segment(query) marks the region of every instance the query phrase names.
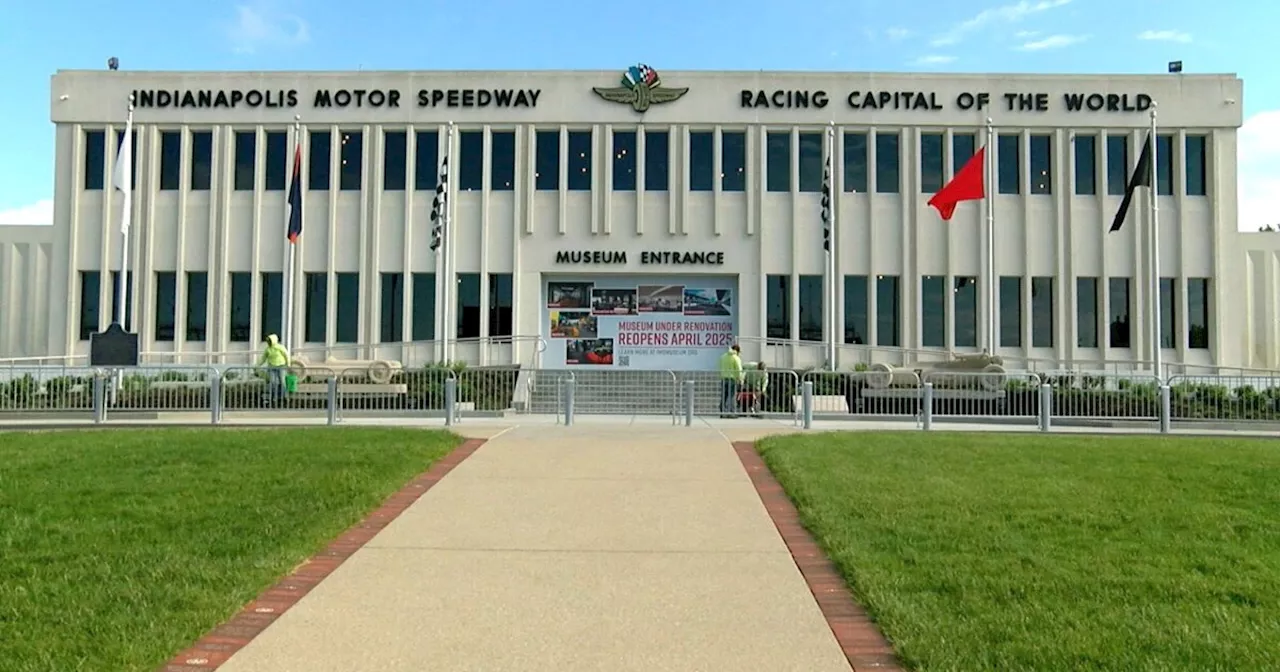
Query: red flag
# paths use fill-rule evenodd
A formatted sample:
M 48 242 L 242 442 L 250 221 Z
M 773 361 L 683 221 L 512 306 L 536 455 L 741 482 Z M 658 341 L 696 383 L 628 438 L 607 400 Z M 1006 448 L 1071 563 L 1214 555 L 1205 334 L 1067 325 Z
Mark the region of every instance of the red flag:
M 985 146 L 978 150 L 941 190 L 940 190 L 928 201 L 928 205 L 936 208 L 944 221 L 950 220 L 958 204 L 963 201 L 983 199 L 985 195 L 984 180 L 985 172 L 984 168 Z

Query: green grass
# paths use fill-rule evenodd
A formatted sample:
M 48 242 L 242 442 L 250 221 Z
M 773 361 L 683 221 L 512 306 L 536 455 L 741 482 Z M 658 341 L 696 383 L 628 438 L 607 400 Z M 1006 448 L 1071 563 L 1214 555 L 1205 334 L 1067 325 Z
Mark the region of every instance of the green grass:
M 460 442 L 453 434 L 413 430 L 316 428 L 277 430 L 134 430 L 0 433 L 0 668 L 8 672 L 151 671 L 229 616 L 365 515 Z
M 859 433 L 778 436 L 759 443 L 764 459 L 798 507 L 804 521 L 912 670 L 1280 670 L 1280 445 L 1274 441 L 1148 437 L 1051 436 L 933 432 Z

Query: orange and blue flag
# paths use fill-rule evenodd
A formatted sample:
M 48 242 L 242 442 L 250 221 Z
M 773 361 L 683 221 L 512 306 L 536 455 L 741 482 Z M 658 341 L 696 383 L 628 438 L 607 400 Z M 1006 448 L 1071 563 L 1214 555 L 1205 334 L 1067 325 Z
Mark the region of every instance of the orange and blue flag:
M 295 146 L 295 159 L 292 174 L 288 200 L 290 210 L 287 233 L 289 243 L 296 243 L 302 231 L 303 218 L 301 188 L 301 148 L 300 143 Z

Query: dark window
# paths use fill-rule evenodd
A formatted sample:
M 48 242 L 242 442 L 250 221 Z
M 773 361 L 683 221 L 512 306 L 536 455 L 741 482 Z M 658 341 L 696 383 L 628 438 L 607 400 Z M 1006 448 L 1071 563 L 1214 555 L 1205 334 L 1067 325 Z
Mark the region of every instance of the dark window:
M 1161 317 L 1160 332 L 1161 349 L 1170 349 L 1175 348 L 1176 300 L 1175 278 L 1160 278 L 1159 284 Z
M 869 285 L 867 276 L 850 276 L 844 276 L 844 343 L 863 345 L 868 344 L 868 309 Z
M 1031 282 L 1032 340 L 1032 347 L 1054 347 L 1054 281 L 1052 277 L 1043 276 L 1033 277 Z
M 235 143 L 234 189 L 240 191 L 250 191 L 254 189 L 255 171 L 256 131 L 236 131 L 234 139 Z
M 129 271 L 126 277 L 125 294 L 125 303 L 124 307 L 127 315 L 122 316 L 117 312 L 112 312 L 116 320 L 121 322 L 126 331 L 134 330 L 133 316 L 137 314 L 137 310 L 134 298 L 134 271 Z M 119 295 L 120 279 L 120 271 L 112 271 L 112 288 L 111 299 L 114 311 L 118 311 L 120 306 L 116 305 L 116 299 Z
M 1130 278 L 1109 278 L 1109 347 L 1116 348 L 1131 348 L 1130 305 Z
M 262 272 L 260 276 L 261 310 L 260 319 L 261 333 L 258 340 L 263 342 L 269 334 L 274 334 L 284 340 L 288 341 L 289 335 L 282 333 L 283 303 L 283 274 L 279 272 Z
M 435 318 L 436 286 L 434 273 L 413 273 L 412 278 L 412 307 L 411 320 L 412 324 L 411 337 L 413 341 L 429 341 L 435 339 Z
M 1051 194 L 1053 177 L 1052 168 L 1052 138 L 1048 135 L 1030 135 L 1029 140 L 1029 189 L 1031 194 Z
M 799 295 L 798 299 L 799 315 L 799 340 L 806 341 L 824 341 L 823 301 L 824 289 L 824 280 L 822 275 L 800 275 L 798 285 Z
M 1209 349 L 1210 296 L 1209 292 L 1210 284 L 1210 278 L 1187 278 L 1188 328 L 1188 347 L 1192 349 Z
M 265 164 L 265 191 L 282 191 L 286 189 L 286 176 L 292 174 L 294 157 L 288 154 L 287 135 L 284 131 L 272 131 L 266 133 L 265 142 L 266 147 Z
M 202 342 L 207 340 L 208 304 L 208 272 L 188 272 L 186 278 L 185 338 L 187 341 Z
M 862 132 L 845 132 L 843 138 L 843 192 L 868 193 L 868 153 L 867 134 Z
M 251 338 L 252 277 L 250 273 L 244 272 L 231 272 L 230 280 L 229 341 L 234 342 L 249 342 Z
M 921 135 L 920 162 L 920 187 L 922 193 L 930 194 L 935 193 L 942 188 L 944 179 L 943 170 L 944 166 L 943 135 L 939 133 L 926 133 Z
M 567 188 L 574 191 L 589 191 L 592 187 L 592 131 L 588 130 L 581 131 L 569 131 L 567 142 L 568 155 L 567 160 L 568 167 Z
M 176 301 L 177 297 L 176 272 L 156 272 L 155 319 L 154 340 L 158 342 L 170 342 L 175 340 L 176 328 Z
M 490 273 L 489 278 L 489 306 L 488 335 L 492 337 L 510 337 L 513 333 L 513 275 L 509 273 Z
M 1173 195 L 1172 180 L 1174 162 L 1173 149 L 1173 137 L 1169 135 L 1158 135 L 1155 144 L 1157 173 L 1156 177 L 1157 183 L 1157 191 L 1159 195 Z
M 998 165 L 998 194 L 1020 194 L 1020 172 L 1021 168 L 1020 135 L 999 135 L 997 141 Z
M 927 347 L 945 347 L 945 335 L 947 324 L 947 298 L 945 288 L 945 276 L 923 276 L 922 281 L 921 292 L 922 296 L 921 309 L 922 346 Z
M 791 133 L 787 131 L 767 132 L 767 151 L 766 155 L 767 169 L 766 176 L 767 180 L 767 192 L 785 192 L 790 191 L 791 178 Z
M 1076 283 L 1077 346 L 1084 348 L 1098 348 L 1098 278 L 1092 277 L 1078 277 Z
M 494 191 L 513 191 L 515 178 L 515 131 L 492 131 L 491 135 L 490 178 L 490 188 Z
M 560 132 L 556 130 L 541 130 L 536 133 L 535 179 L 535 190 L 554 191 L 559 189 L 560 141 Z
M 690 132 L 688 157 L 689 165 L 689 191 L 712 191 L 714 183 L 714 134 L 709 131 Z
M 721 190 L 728 192 L 745 192 L 746 180 L 746 133 L 741 131 L 721 131 Z
M 876 345 L 895 347 L 900 346 L 900 311 L 901 307 L 900 280 L 898 276 L 890 276 L 882 275 L 877 277 L 876 284 Z
M 953 330 L 954 345 L 958 347 L 976 347 L 978 319 L 977 308 L 977 279 L 973 277 L 956 277 L 953 281 L 953 308 L 955 319 Z
M 90 339 L 91 334 L 98 332 L 100 327 L 100 273 L 96 271 L 81 271 L 80 273 L 79 340 L 86 341 Z
M 635 191 L 637 186 L 636 172 L 638 163 L 637 154 L 637 137 L 635 131 L 613 131 L 613 142 L 612 189 L 616 191 Z
M 181 133 L 177 131 L 163 131 L 160 135 L 160 189 L 164 191 L 179 190 L 182 154 L 181 144 L 182 140 Z
M 130 189 L 136 192 L 137 186 L 137 175 L 139 162 L 139 158 L 137 149 L 139 128 L 135 127 L 131 136 L 131 148 L 132 152 L 131 156 L 132 162 L 130 166 Z M 117 161 L 123 147 L 123 141 L 124 131 L 117 132 L 116 152 Z
M 1185 142 L 1184 157 L 1186 188 L 1186 196 L 1203 196 L 1207 194 L 1207 137 L 1203 135 L 1188 135 Z
M 458 273 L 456 305 L 456 337 L 462 339 L 475 339 L 481 336 L 480 322 L 481 308 L 480 277 L 479 273 Z
M 309 131 L 310 143 L 308 150 L 308 189 L 314 191 L 325 191 L 330 189 L 332 183 L 330 167 L 332 151 L 331 135 L 329 131 Z
M 645 187 L 646 191 L 669 191 L 669 136 L 668 131 L 646 131 L 645 142 L 645 166 L 646 170 Z
M 361 131 L 339 131 L 341 145 L 339 151 L 340 164 L 339 169 L 339 189 L 343 191 L 359 191 L 362 187 L 363 161 L 363 136 Z
M 1106 167 L 1107 195 L 1124 195 L 1129 175 L 1129 162 L 1128 153 L 1129 137 L 1124 135 L 1108 135 L 1106 139 Z
M 190 174 L 190 188 L 195 191 L 211 189 L 213 158 L 213 148 L 212 131 L 196 131 L 191 134 L 192 142 L 192 148 Z
M 335 343 L 359 343 L 359 315 L 360 299 L 359 274 L 350 272 L 335 273 L 336 289 L 336 306 Z
M 1004 347 L 1021 347 L 1022 325 L 1022 299 L 1021 294 L 1022 286 L 1020 277 L 1010 276 L 1002 276 L 999 280 L 999 346 Z
M 798 191 L 813 193 L 820 192 L 823 178 L 824 160 L 824 134 L 820 132 L 805 132 L 799 134 L 798 176 L 799 182 Z
M 766 301 L 767 305 L 766 326 L 766 336 L 770 339 L 786 340 L 791 338 L 790 283 L 790 275 L 767 275 L 766 280 Z
M 437 186 L 439 175 L 439 140 L 437 131 L 421 131 L 415 131 L 415 153 L 414 162 L 415 168 L 414 189 L 418 191 L 434 191 Z
M 1097 186 L 1096 165 L 1096 136 L 1090 135 L 1077 135 L 1073 141 L 1075 166 L 1074 171 L 1075 183 L 1073 192 L 1077 195 L 1095 195 Z
M 895 132 L 880 133 L 876 132 L 876 193 L 900 193 L 901 189 L 900 150 L 900 135 Z
M 953 134 L 952 139 L 952 174 L 959 172 L 968 161 L 972 158 L 976 151 L 976 135 L 972 134 Z
M 483 188 L 484 159 L 484 144 L 483 131 L 463 131 L 459 133 L 459 145 L 458 190 L 467 191 L 479 190 Z
M 327 315 L 327 273 L 305 273 L 305 312 L 304 341 L 314 343 L 324 343 L 326 339 Z
M 383 190 L 388 191 L 403 191 L 407 184 L 407 133 L 403 131 L 386 131 L 384 135 L 384 157 L 383 175 L 384 179 Z
M 103 190 L 105 182 L 106 150 L 105 141 L 105 130 L 90 130 L 85 132 L 85 157 L 84 190 Z
M 394 343 L 403 341 L 404 316 L 403 312 L 404 288 L 404 273 L 381 273 L 380 296 L 381 307 L 379 321 L 381 326 L 379 343 Z

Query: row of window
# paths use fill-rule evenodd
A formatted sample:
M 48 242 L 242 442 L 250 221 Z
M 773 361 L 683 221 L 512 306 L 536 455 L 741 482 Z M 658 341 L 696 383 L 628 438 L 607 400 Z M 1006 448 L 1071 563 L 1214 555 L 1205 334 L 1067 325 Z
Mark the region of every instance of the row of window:
M 865 193 L 870 190 L 869 141 L 875 144 L 874 188 L 877 193 L 900 193 L 900 132 L 847 132 L 843 144 L 843 191 Z M 1128 134 L 1075 134 L 1070 143 L 1075 156 L 1073 190 L 1078 196 L 1098 193 L 1098 157 L 1105 156 L 1104 175 L 1106 194 L 1123 195 L 1131 166 L 1132 137 Z M 766 189 L 771 192 L 791 192 L 793 164 L 799 192 L 820 192 L 823 169 L 823 133 L 800 132 L 798 152 L 793 155 L 790 131 L 768 132 L 766 140 Z M 612 135 L 612 188 L 616 191 L 636 191 L 638 162 L 644 161 L 646 191 L 670 190 L 668 130 L 645 130 L 642 160 L 636 131 L 615 130 Z M 1001 194 L 1021 194 L 1023 173 L 1027 173 L 1029 194 L 1045 195 L 1053 193 L 1053 135 L 1030 134 L 1027 169 L 1023 169 L 1022 134 L 1002 134 L 997 137 L 997 191 Z M 309 190 L 322 191 L 335 187 L 330 163 L 334 150 L 340 154 L 336 188 L 348 192 L 362 189 L 364 146 L 362 131 L 340 131 L 336 149 L 330 130 L 309 132 L 306 179 Z M 1157 192 L 1172 196 L 1175 159 L 1184 163 L 1183 193 L 1191 197 L 1207 195 L 1207 135 L 1188 135 L 1176 158 L 1173 135 L 1157 136 Z M 721 191 L 740 192 L 747 188 L 746 131 L 721 132 L 719 183 Z M 565 139 L 566 189 L 575 191 L 592 189 L 592 130 L 569 130 Z M 561 182 L 561 130 L 536 130 L 534 183 L 537 190 L 559 191 Z M 692 131 L 689 138 L 688 179 L 691 191 L 712 191 L 716 182 L 714 132 Z M 459 132 L 457 186 L 464 191 L 484 189 L 484 133 L 476 129 Z M 496 191 L 513 191 L 516 178 L 515 131 L 493 131 L 490 135 L 489 189 Z M 921 193 L 934 193 L 945 184 L 944 133 L 928 132 L 920 138 L 919 182 Z M 388 129 L 384 133 L 383 190 L 398 191 L 407 189 L 408 132 Z M 269 191 L 285 190 L 291 160 L 285 131 L 269 131 L 264 134 L 265 172 L 262 187 Z M 438 131 L 415 131 L 414 186 L 415 190 L 435 190 L 439 157 Z M 256 130 L 235 131 L 233 188 L 244 192 L 255 189 L 258 142 Z M 213 164 L 212 131 L 191 130 L 188 180 L 190 190 L 210 190 Z M 181 130 L 160 132 L 160 190 L 178 190 L 181 182 L 183 151 Z M 106 161 L 104 131 L 86 131 L 85 190 L 102 190 Z M 973 156 L 979 141 L 974 133 L 952 134 L 952 174 Z
M 952 347 L 979 347 L 978 277 L 963 277 L 923 276 L 921 310 L 922 347 L 946 347 L 949 311 L 951 315 Z M 875 345 L 901 347 L 901 293 L 899 276 L 844 276 L 844 310 L 843 341 L 852 344 L 870 344 L 870 320 L 875 319 Z M 1183 345 L 1194 350 L 1209 348 L 1209 278 L 1187 278 L 1185 283 L 1187 316 L 1178 316 L 1177 284 L 1174 278 L 1161 278 L 1161 348 L 1171 349 Z M 1024 277 L 1002 276 L 998 284 L 998 334 L 1000 347 L 1024 347 Z M 1031 277 L 1030 281 L 1031 303 L 1031 347 L 1055 347 L 1055 280 L 1051 277 Z M 1133 335 L 1130 313 L 1133 308 L 1130 278 L 1108 277 L 1107 347 L 1131 348 Z M 1076 346 L 1083 348 L 1100 347 L 1100 278 L 1080 277 L 1076 279 Z M 798 302 L 798 339 L 808 341 L 824 340 L 823 316 L 823 276 L 801 275 L 795 296 Z M 791 301 L 791 275 L 768 275 L 767 280 L 767 338 L 786 340 L 792 338 Z M 869 315 L 868 306 L 872 291 L 875 297 L 875 316 Z M 1185 333 L 1185 340 L 1178 344 L 1179 333 Z

